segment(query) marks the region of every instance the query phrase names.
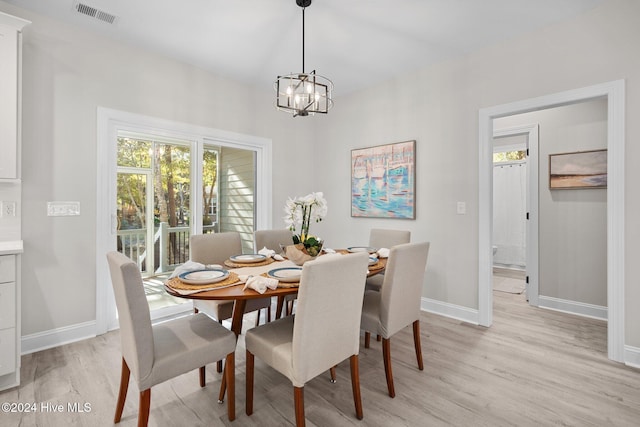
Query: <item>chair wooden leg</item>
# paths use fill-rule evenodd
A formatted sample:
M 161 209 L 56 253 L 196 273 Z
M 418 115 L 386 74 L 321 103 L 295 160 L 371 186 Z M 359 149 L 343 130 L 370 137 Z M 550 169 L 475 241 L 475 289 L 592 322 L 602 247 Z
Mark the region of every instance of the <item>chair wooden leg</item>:
M 246 351 L 246 414 L 251 415 L 253 411 L 253 399 L 254 377 L 254 355 L 247 350 Z
M 206 375 L 205 368 L 204 366 L 199 368 L 199 377 L 200 387 L 205 387 L 206 381 Z
M 389 396 L 393 398 L 395 397 L 395 392 L 393 380 L 392 369 L 391 365 L 390 342 L 390 338 L 383 338 L 382 341 L 383 353 L 383 357 Z
M 114 419 L 114 423 L 118 423 L 120 422 L 127 394 L 130 376 L 130 370 L 124 358 L 123 357 L 122 364 L 120 386 L 115 415 Z
M 350 358 L 351 378 L 353 394 L 354 401 L 357 419 L 363 419 L 363 410 L 360 390 L 359 373 L 359 362 L 358 355 L 352 355 Z
M 364 342 L 365 348 L 370 348 L 370 336 L 371 336 L 370 332 L 365 332 L 365 344 Z
M 148 423 L 150 408 L 151 392 L 150 388 L 140 392 L 139 416 L 138 419 L 138 427 L 147 427 Z
M 304 427 L 305 425 L 304 397 L 304 387 L 294 387 L 294 401 L 295 409 L 296 427 Z
M 381 335 L 378 334 L 376 337 L 376 341 L 380 342 L 381 340 Z
M 284 296 L 278 296 L 277 299 L 276 312 L 275 316 L 276 320 L 281 318 L 283 308 L 284 304 L 285 298 Z
M 257 313 L 255 325 L 256 327 L 259 326 L 260 321 L 260 317 L 261 309 L 260 309 L 256 311 L 258 312 Z
M 336 366 L 334 366 L 330 368 L 331 383 L 336 383 Z
M 223 364 L 222 360 L 218 360 L 216 365 L 216 369 L 218 373 L 222 373 L 223 368 Z M 222 320 L 218 320 L 218 321 L 222 326 Z
M 267 308 L 267 318 L 265 323 L 267 323 L 271 322 L 271 306 L 270 304 Z
M 225 374 L 224 376 L 226 380 L 228 392 L 227 401 L 227 408 L 229 421 L 235 420 L 235 352 L 232 352 L 227 355 L 226 359 L 225 368 Z
M 226 391 L 226 386 L 227 376 L 223 374 L 222 377 L 219 393 L 218 403 L 221 404 L 224 402 L 224 399 Z
M 420 331 L 420 327 L 419 320 L 413 321 L 413 333 L 415 349 L 419 370 L 424 370 L 422 353 L 421 348 Z
M 286 311 L 286 315 L 289 316 L 293 314 L 294 301 L 292 300 L 287 303 Z

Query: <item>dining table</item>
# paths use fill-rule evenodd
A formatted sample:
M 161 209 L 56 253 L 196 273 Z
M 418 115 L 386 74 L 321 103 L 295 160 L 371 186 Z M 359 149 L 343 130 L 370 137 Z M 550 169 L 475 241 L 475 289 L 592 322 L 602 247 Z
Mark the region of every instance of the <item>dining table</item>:
M 225 265 L 238 281 L 230 284 L 212 288 L 208 288 L 204 284 L 202 292 L 195 289 L 191 291 L 175 288 L 180 282 L 178 277 L 166 281 L 165 286 L 166 292 L 173 296 L 182 298 L 204 300 L 217 300 L 234 301 L 231 325 L 231 330 L 238 337 L 241 333 L 245 308 L 248 300 L 257 298 L 274 297 L 278 298 L 277 318 L 280 314 L 285 296 L 298 293 L 299 282 L 279 282 L 277 288 L 273 289 L 267 288 L 264 293 L 260 293 L 250 288 L 245 289 L 244 282 L 239 278 L 260 275 L 269 277 L 268 273 L 276 269 L 300 267 L 290 260 L 286 259 L 279 261 L 269 258 L 263 262 L 251 264 L 242 264 L 236 263 L 231 260 L 226 260 Z M 384 272 L 388 258 L 379 257 L 375 263 L 368 266 L 367 277 Z M 222 376 L 218 402 L 222 403 L 226 389 L 226 377 Z M 342 248 L 334 253 L 323 254 L 319 256 L 348 256 L 352 251 Z
M 231 323 L 231 329 L 237 336 L 241 334 L 244 311 L 248 300 L 269 297 L 278 297 L 278 306 L 276 315 L 278 319 L 282 306 L 282 302 L 287 295 L 297 294 L 299 282 L 279 282 L 277 289 L 268 289 L 262 294 L 251 288 L 244 289 L 244 283 L 238 279 L 237 283 L 209 289 L 201 291 L 195 291 L 191 293 L 182 292 L 178 289 L 174 289 L 170 280 L 165 283 L 165 289 L 168 294 L 176 297 L 201 300 L 217 300 L 234 301 Z M 267 276 L 268 272 L 275 269 L 299 267 L 288 259 L 278 261 L 271 259 L 270 262 L 241 265 L 227 260 L 224 267 L 239 277 L 260 275 Z M 377 262 L 368 268 L 367 277 L 382 273 L 386 266 L 387 258 L 378 258 Z M 345 249 L 334 251 L 338 254 L 348 256 L 349 251 Z M 335 254 L 323 254 L 322 256 L 335 256 Z

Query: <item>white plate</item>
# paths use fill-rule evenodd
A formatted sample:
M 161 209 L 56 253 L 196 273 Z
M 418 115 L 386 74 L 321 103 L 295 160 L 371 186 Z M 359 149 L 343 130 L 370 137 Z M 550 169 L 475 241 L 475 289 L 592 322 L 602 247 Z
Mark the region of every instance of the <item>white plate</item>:
M 356 247 L 351 247 L 347 248 L 348 251 L 352 253 L 361 252 L 367 252 L 371 254 L 376 253 L 378 249 L 377 248 L 369 247 L 358 246 Z
M 195 285 L 216 283 L 226 279 L 229 275 L 229 271 L 222 269 L 211 269 L 209 270 L 199 270 L 188 272 L 183 273 L 179 275 L 180 280 L 186 283 Z
M 238 263 L 244 263 L 249 264 L 254 263 L 261 262 L 266 260 L 266 256 L 261 254 L 239 254 L 241 255 L 236 255 L 230 256 L 230 260 L 233 262 Z
M 274 278 L 281 282 L 298 282 L 300 279 L 302 271 L 302 267 L 285 267 L 271 270 L 267 273 L 269 277 Z

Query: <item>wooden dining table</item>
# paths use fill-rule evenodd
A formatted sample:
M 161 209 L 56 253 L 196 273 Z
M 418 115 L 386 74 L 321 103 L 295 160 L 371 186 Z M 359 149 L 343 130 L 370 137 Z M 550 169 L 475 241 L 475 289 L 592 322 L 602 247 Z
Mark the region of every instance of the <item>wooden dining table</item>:
M 244 290 L 244 283 L 239 283 L 236 285 L 183 295 L 169 286 L 165 285 L 166 292 L 173 296 L 182 298 L 202 300 L 219 300 L 234 301 L 233 311 L 231 325 L 231 329 L 237 336 L 241 334 L 242 328 L 242 322 L 247 301 L 251 299 L 259 299 L 267 297 L 278 297 L 279 301 L 279 310 L 282 308 L 281 303 L 286 295 L 297 294 L 298 290 L 297 283 L 282 283 L 283 287 L 279 287 L 273 290 L 268 289 L 262 294 L 250 288 Z M 284 261 L 275 261 L 271 264 L 253 267 L 249 265 L 237 268 L 227 268 L 234 272 L 239 275 L 260 275 L 277 268 L 296 267 L 293 262 L 285 259 Z M 383 272 L 386 266 L 387 258 L 380 258 L 377 264 L 369 268 L 367 277 Z M 338 253 L 348 254 L 347 250 L 339 250 Z
M 241 334 L 244 313 L 247 301 L 251 299 L 270 297 L 278 297 L 278 315 L 281 310 L 284 297 L 288 295 L 297 294 L 299 288 L 293 283 L 285 283 L 275 289 L 268 289 L 262 294 L 251 288 L 244 289 L 244 282 L 236 285 L 187 294 L 182 294 L 165 284 L 165 289 L 170 295 L 182 298 L 204 300 L 230 300 L 234 301 L 232 316 L 231 329 L 237 337 Z M 228 269 L 239 275 L 260 275 L 277 268 L 298 267 L 291 261 L 286 259 L 282 261 L 275 261 L 267 265 L 255 266 L 249 266 L 235 268 Z M 367 277 L 382 273 L 386 266 L 387 258 L 379 258 L 378 262 L 368 268 Z M 226 376 L 223 375 L 220 387 L 218 403 L 223 403 L 226 390 Z M 349 250 L 338 250 L 335 252 L 348 256 Z

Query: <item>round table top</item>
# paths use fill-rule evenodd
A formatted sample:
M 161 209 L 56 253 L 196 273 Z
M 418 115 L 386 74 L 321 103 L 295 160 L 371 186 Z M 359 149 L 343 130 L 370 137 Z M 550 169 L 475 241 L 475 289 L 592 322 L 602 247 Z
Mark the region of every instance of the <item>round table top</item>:
M 265 293 L 261 294 L 252 289 L 243 290 L 244 284 L 239 282 L 239 284 L 231 286 L 184 295 L 177 292 L 165 284 L 165 291 L 172 296 L 189 299 L 208 300 L 225 300 L 254 299 L 277 296 L 283 296 L 291 294 L 295 294 L 299 291 L 297 286 L 289 287 L 279 287 L 274 290 L 267 289 Z M 374 270 L 369 269 L 368 277 L 378 274 L 385 270 L 387 259 L 385 258 L 379 259 L 378 267 Z M 231 269 L 232 272 L 239 269 Z

